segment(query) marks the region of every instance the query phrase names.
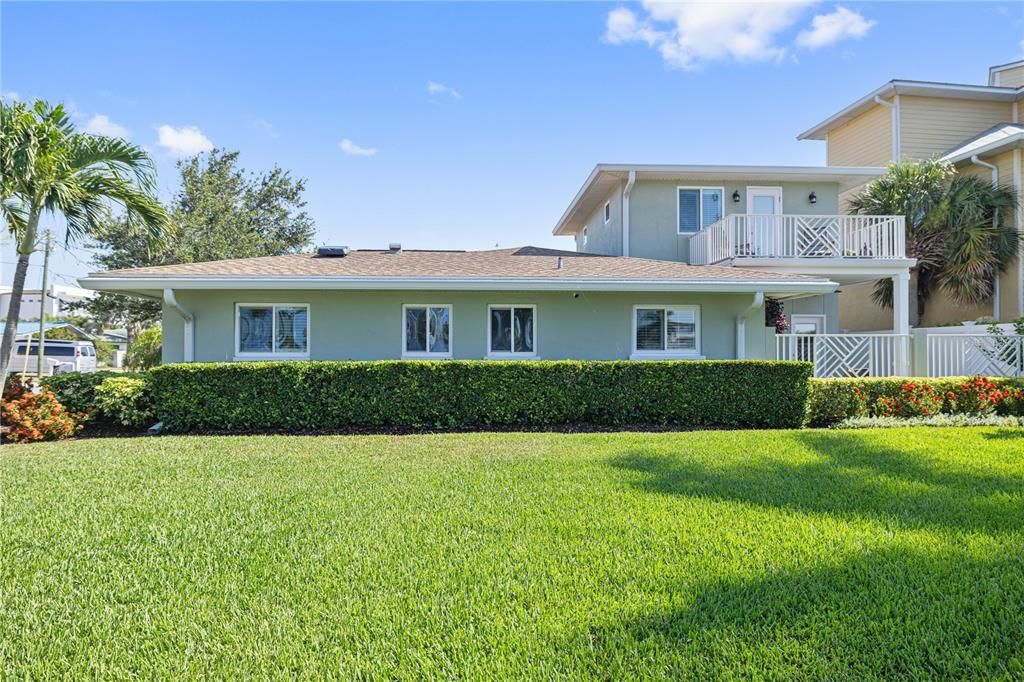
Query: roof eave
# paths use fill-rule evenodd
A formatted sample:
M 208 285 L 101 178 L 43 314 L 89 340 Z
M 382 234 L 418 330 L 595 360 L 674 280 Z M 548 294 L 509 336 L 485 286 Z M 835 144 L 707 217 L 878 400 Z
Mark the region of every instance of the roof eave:
M 552 277 L 548 278 L 498 277 L 332 277 L 325 276 L 295 277 L 268 276 L 160 277 L 91 275 L 78 280 L 82 287 L 102 291 L 142 294 L 163 289 L 190 290 L 274 289 L 279 290 L 313 289 L 352 290 L 429 290 L 494 291 L 602 291 L 743 293 L 759 291 L 781 293 L 831 293 L 839 287 L 838 283 L 827 279 L 806 278 L 756 279 L 735 281 L 708 279 L 644 279 Z

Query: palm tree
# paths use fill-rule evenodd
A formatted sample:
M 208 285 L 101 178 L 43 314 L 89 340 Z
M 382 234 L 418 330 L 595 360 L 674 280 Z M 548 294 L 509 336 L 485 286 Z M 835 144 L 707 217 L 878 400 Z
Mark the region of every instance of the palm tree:
M 921 162 L 906 161 L 891 164 L 886 175 L 873 182 L 851 200 L 849 206 L 851 213 L 870 215 L 903 215 L 906 219 L 906 256 L 918 261 L 911 270 L 910 295 L 910 323 L 916 326 L 932 293 L 937 290 L 945 291 L 957 304 L 983 303 L 991 298 L 996 277 L 1012 263 L 1019 249 L 1018 235 L 1013 227 L 1003 222 L 1012 215 L 1019 198 L 1012 187 L 992 184 L 973 176 L 956 175 L 954 167 L 947 163 L 935 159 Z M 892 308 L 892 280 L 887 279 L 876 282 L 873 294 L 874 302 Z
M 44 214 L 63 218 L 66 227 L 65 240 L 68 244 L 92 232 L 107 214 L 111 204 L 120 206 L 124 211 L 129 229 L 142 229 L 156 244 L 168 223 L 168 217 L 155 195 L 155 171 L 150 157 L 143 149 L 122 139 L 77 133 L 62 106 L 39 101 L 30 107 L 24 103 L 0 102 L 0 214 L 16 243 L 18 256 L 11 293 L 11 301 L 0 347 L 0 386 L 5 385 L 30 256 L 38 245 L 40 219 Z

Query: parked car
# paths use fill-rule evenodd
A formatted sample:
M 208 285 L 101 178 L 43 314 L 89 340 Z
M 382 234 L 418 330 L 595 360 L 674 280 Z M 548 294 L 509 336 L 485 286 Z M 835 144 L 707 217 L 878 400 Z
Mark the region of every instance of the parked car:
M 96 350 L 92 341 L 84 340 L 48 340 L 44 342 L 43 374 L 54 374 L 66 371 L 85 372 L 95 372 L 97 368 Z M 11 363 L 11 370 L 17 372 L 38 373 L 38 341 L 32 341 L 16 340 Z

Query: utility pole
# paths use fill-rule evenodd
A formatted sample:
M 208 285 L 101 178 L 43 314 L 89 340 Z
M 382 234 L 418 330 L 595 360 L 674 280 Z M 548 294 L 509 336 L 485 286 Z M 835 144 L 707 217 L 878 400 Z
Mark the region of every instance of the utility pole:
M 44 376 L 44 355 L 45 335 L 47 288 L 48 264 L 50 253 L 52 249 L 52 230 L 47 230 L 44 237 L 44 260 L 43 265 L 40 298 L 40 316 L 37 364 L 38 375 L 40 379 Z M 30 350 L 30 339 L 27 350 Z

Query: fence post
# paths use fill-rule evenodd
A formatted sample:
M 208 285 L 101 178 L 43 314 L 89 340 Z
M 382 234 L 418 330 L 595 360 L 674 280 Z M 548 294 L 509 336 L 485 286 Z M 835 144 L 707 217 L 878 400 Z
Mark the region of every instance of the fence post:
M 911 359 L 910 376 L 919 377 L 929 377 L 928 362 L 928 335 L 927 330 L 921 329 L 911 329 L 911 349 L 910 347 Z

